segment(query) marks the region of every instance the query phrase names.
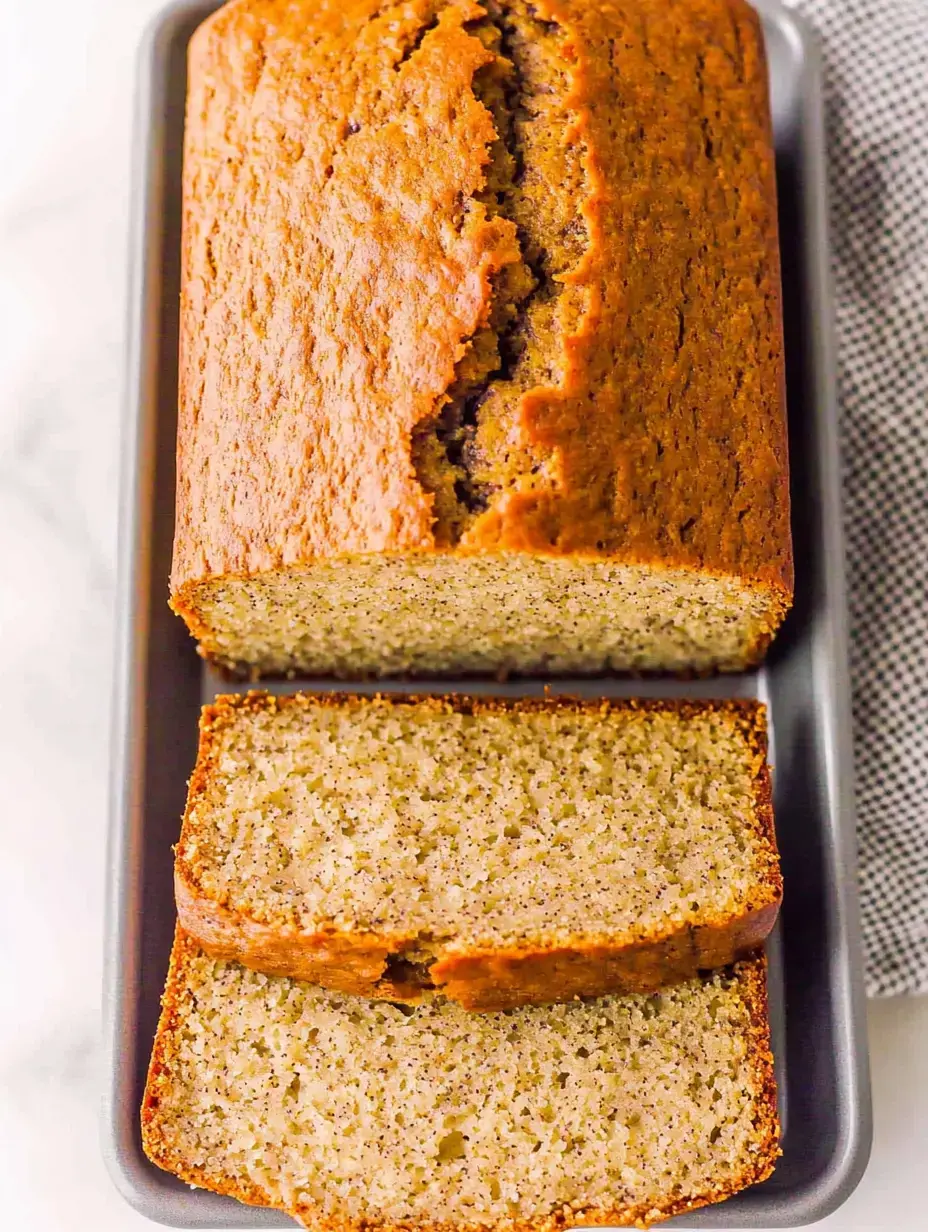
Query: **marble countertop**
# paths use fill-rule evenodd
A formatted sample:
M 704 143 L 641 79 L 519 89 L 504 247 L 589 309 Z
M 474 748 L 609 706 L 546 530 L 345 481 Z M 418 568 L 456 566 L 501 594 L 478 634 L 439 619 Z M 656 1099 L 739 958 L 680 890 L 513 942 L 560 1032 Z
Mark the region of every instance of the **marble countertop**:
M 98 1147 L 98 1114 L 102 1084 L 99 1019 L 117 474 L 126 291 L 127 222 L 135 52 L 143 28 L 165 0 L 48 0 L 42 5 L 11 2 L 3 6 L 3 66 L 0 75 L 0 424 L 0 550 L 4 573 L 0 594 L 0 629 L 9 660 L 0 705 L 0 761 L 4 788 L 0 830 L 0 928 L 4 937 L 0 1013 L 0 1222 L 5 1232 L 128 1232 L 150 1225 L 126 1206 L 106 1176 Z M 922 1171 L 928 1158 L 928 998 L 872 1004 L 869 1016 L 874 1079 L 875 1139 L 871 1165 L 855 1196 L 823 1225 L 833 1232 L 908 1232 L 925 1226 Z

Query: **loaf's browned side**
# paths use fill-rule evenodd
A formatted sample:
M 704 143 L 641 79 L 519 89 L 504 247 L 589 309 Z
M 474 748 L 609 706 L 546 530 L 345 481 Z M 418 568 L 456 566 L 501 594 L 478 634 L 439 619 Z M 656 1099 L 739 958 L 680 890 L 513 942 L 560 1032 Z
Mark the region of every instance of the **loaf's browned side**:
M 765 959 L 761 953 L 736 967 L 751 1020 L 749 1050 L 753 1063 L 757 1090 L 753 1156 L 743 1171 L 693 1197 L 667 1200 L 664 1204 L 614 1208 L 563 1208 L 529 1221 L 504 1220 L 494 1225 L 454 1224 L 424 1221 L 387 1224 L 329 1216 L 308 1207 L 288 1212 L 306 1226 L 326 1232 L 557 1232 L 578 1226 L 648 1227 L 687 1211 L 721 1201 L 770 1176 L 780 1153 L 776 1090 L 770 1041 Z M 177 928 L 141 1112 L 142 1146 L 151 1162 L 192 1184 L 252 1205 L 287 1210 L 249 1179 L 191 1165 L 169 1140 L 159 1113 L 160 1091 L 169 1088 L 191 993 L 185 971 L 198 946 Z
M 693 977 L 700 971 L 727 966 L 748 954 L 762 943 L 773 927 L 779 908 L 779 897 L 762 907 L 752 908 L 737 917 L 677 931 L 667 935 L 604 943 L 578 937 L 574 944 L 551 949 L 525 947 L 517 949 L 446 954 L 428 969 L 436 991 L 460 1003 L 468 1010 L 485 1012 L 517 1006 L 612 994 L 650 993 Z
M 310 932 L 284 926 L 274 927 L 252 919 L 206 895 L 188 880 L 180 868 L 175 870 L 175 895 L 179 920 L 186 933 L 213 957 L 237 961 L 250 968 L 273 975 L 290 976 L 350 994 L 364 996 L 382 996 L 388 999 L 416 1000 L 422 990 L 407 989 L 407 996 L 399 998 L 399 989 L 383 976 L 390 957 L 415 943 L 416 934 L 379 933 L 358 930 L 354 932 L 323 928 Z
M 586 236 L 581 260 L 558 279 L 584 307 L 563 320 L 553 346 L 550 382 L 525 389 L 512 427 L 523 455 L 540 460 L 536 473 L 495 493 L 457 545 L 436 545 L 434 502 L 417 477 L 410 446 L 415 429 L 435 418 L 453 385 L 458 364 L 492 315 L 495 287 L 524 257 L 516 223 L 481 202 L 496 126 L 473 84 L 495 55 L 475 33 L 488 12 L 477 0 L 347 1 L 334 7 L 309 0 L 232 0 L 198 31 L 191 44 L 185 154 L 177 510 L 171 601 L 197 634 L 205 636 L 195 591 L 206 580 L 257 575 L 343 557 L 450 552 L 526 553 L 650 564 L 739 579 L 770 594 L 770 626 L 750 653 L 756 659 L 792 598 L 792 572 L 774 164 L 762 37 L 758 17 L 744 0 L 537 0 L 519 19 L 541 23 L 567 65 L 551 79 L 573 119 L 561 144 L 582 151 L 583 185 L 572 222 Z M 494 4 L 498 26 L 517 0 Z
M 273 975 L 287 975 L 358 995 L 413 1002 L 438 992 L 473 1010 L 491 1010 L 612 993 L 648 992 L 694 976 L 698 971 L 728 965 L 759 945 L 773 928 L 782 896 L 766 752 L 765 708 L 751 700 L 714 701 L 648 700 L 511 699 L 454 695 L 412 698 L 401 694 L 378 695 L 373 699 L 341 694 L 276 696 L 255 690 L 245 695 L 224 695 L 202 711 L 200 748 L 190 787 L 175 869 L 175 892 L 180 923 L 209 953 Z M 671 712 L 684 718 L 715 711 L 739 726 L 754 757 L 755 823 L 766 853 L 754 896 L 739 915 L 721 917 L 705 913 L 699 921 L 658 932 L 637 931 L 606 938 L 594 928 L 565 945 L 525 944 L 517 947 L 485 948 L 470 946 L 451 935 L 442 939 L 403 932 L 336 928 L 327 924 L 308 931 L 293 921 L 269 924 L 254 918 L 226 899 L 213 897 L 204 890 L 184 849 L 197 845 L 195 805 L 210 786 L 222 728 L 243 712 L 410 703 L 438 713 L 519 713 L 557 709 L 589 714 Z
M 473 950 L 459 946 L 431 946 L 435 957 L 431 963 L 409 962 L 402 956 L 408 951 L 422 951 L 421 939 L 416 933 L 347 933 L 324 929 L 312 932 L 272 927 L 232 911 L 192 890 L 180 877 L 175 879 L 176 898 L 180 923 L 207 953 L 268 974 L 297 978 L 349 994 L 413 1004 L 424 996 L 440 994 L 461 1004 L 467 1010 L 485 1012 L 600 995 L 654 992 L 665 986 L 692 978 L 700 971 L 730 965 L 760 945 L 772 929 L 779 910 L 779 897 L 733 918 L 652 937 L 621 938 L 608 942 L 578 936 L 574 944 L 549 947 L 527 945 L 502 949 Z

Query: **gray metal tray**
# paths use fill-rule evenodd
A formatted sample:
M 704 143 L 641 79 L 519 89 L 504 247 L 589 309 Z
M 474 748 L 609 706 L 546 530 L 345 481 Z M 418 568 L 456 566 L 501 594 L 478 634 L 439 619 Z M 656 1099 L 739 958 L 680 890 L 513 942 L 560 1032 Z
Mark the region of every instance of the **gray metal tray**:
M 823 120 L 819 60 L 809 31 L 793 13 L 771 0 L 761 0 L 771 76 L 782 238 L 797 601 L 763 671 L 710 682 L 590 680 L 555 682 L 556 691 L 593 695 L 759 696 L 770 705 L 777 824 L 786 889 L 780 924 L 769 945 L 773 1034 L 784 1131 L 783 1156 L 772 1179 L 724 1203 L 679 1219 L 697 1227 L 783 1227 L 815 1222 L 842 1204 L 862 1176 L 870 1148 L 871 1120 L 855 882 L 855 855 L 844 592 L 826 230 Z M 108 919 L 104 1016 L 108 1079 L 104 1119 L 104 1151 L 113 1180 L 134 1208 L 160 1223 L 191 1228 L 287 1227 L 289 1219 L 186 1186 L 148 1163 L 141 1150 L 138 1113 L 174 924 L 172 854 L 195 754 L 199 705 L 229 687 L 204 668 L 185 629 L 165 604 L 173 531 L 181 163 L 187 43 L 194 28 L 217 4 L 182 0 L 160 15 L 143 46 L 136 138 L 137 172 L 121 553 L 120 614 L 114 716 Z M 493 693 L 539 693 L 542 681 L 505 684 L 467 682 L 459 688 Z M 419 681 L 404 688 L 429 692 L 456 686 Z M 328 689 L 328 681 L 303 681 L 302 687 Z

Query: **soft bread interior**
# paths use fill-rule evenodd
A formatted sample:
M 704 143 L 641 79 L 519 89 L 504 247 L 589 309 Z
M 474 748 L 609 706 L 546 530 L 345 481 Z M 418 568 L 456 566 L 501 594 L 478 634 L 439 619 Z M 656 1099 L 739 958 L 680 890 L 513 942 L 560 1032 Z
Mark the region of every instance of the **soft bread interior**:
M 739 671 L 760 655 L 786 606 L 771 589 L 689 570 L 517 554 L 441 553 L 347 558 L 310 567 L 283 568 L 246 578 L 221 577 L 186 586 L 174 604 L 189 620 L 205 655 L 230 669 L 261 674 L 332 674 L 349 678 L 419 673 L 587 674 L 610 670 L 624 672 Z
M 178 864 L 201 892 L 248 918 L 277 927 L 371 929 L 477 946 L 569 944 L 576 936 L 633 939 L 731 917 L 774 900 L 776 859 L 761 779 L 765 757 L 750 719 L 722 707 L 695 712 L 559 707 L 463 713 L 446 705 L 351 699 L 331 704 L 300 697 L 280 705 L 232 707 L 214 723 L 201 785 L 193 794 L 178 852 Z
M 719 1197 L 769 1173 L 775 1152 L 776 1126 L 769 1075 L 762 970 L 752 963 L 648 997 L 635 996 L 471 1016 L 451 1003 L 429 1002 L 412 1009 L 333 994 L 304 983 L 262 975 L 197 953 L 189 954 L 169 985 L 170 1021 L 158 1041 L 144 1118 L 146 1148 L 157 1161 L 211 1185 L 261 1193 L 317 1228 L 325 1218 L 378 1225 L 420 1221 L 429 1226 L 537 1218 L 569 1204 L 585 1208 L 637 1207 L 651 1216 L 692 1196 Z

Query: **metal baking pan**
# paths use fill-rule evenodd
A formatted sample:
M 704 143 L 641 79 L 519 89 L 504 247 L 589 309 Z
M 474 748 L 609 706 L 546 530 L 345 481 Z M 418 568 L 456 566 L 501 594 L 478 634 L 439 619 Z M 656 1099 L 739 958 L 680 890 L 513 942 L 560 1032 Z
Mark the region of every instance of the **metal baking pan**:
M 871 1118 L 855 880 L 855 849 L 839 484 L 827 249 L 821 72 L 814 41 L 798 17 L 772 0 L 761 0 L 771 77 L 782 237 L 797 600 L 764 668 L 755 674 L 707 682 L 591 680 L 555 682 L 555 690 L 590 695 L 759 696 L 770 704 L 777 826 L 786 888 L 780 924 L 769 946 L 774 1047 L 784 1125 L 783 1156 L 772 1179 L 726 1202 L 680 1218 L 697 1227 L 788 1227 L 814 1222 L 837 1208 L 856 1186 L 869 1157 Z M 174 925 L 172 854 L 195 754 L 199 705 L 228 687 L 202 666 L 189 635 L 165 603 L 172 545 L 176 408 L 181 156 L 187 44 L 193 29 L 217 4 L 183 0 L 162 12 L 143 46 L 136 138 L 136 192 L 121 555 L 120 611 L 114 718 L 105 1011 L 107 1085 L 103 1149 L 114 1181 L 132 1206 L 155 1221 L 181 1228 L 292 1227 L 288 1218 L 189 1187 L 148 1163 L 141 1150 L 138 1114 Z M 459 684 L 472 692 L 540 693 L 544 682 Z M 454 682 L 416 682 L 413 692 L 455 688 Z M 301 687 L 328 688 L 327 682 L 303 681 Z

